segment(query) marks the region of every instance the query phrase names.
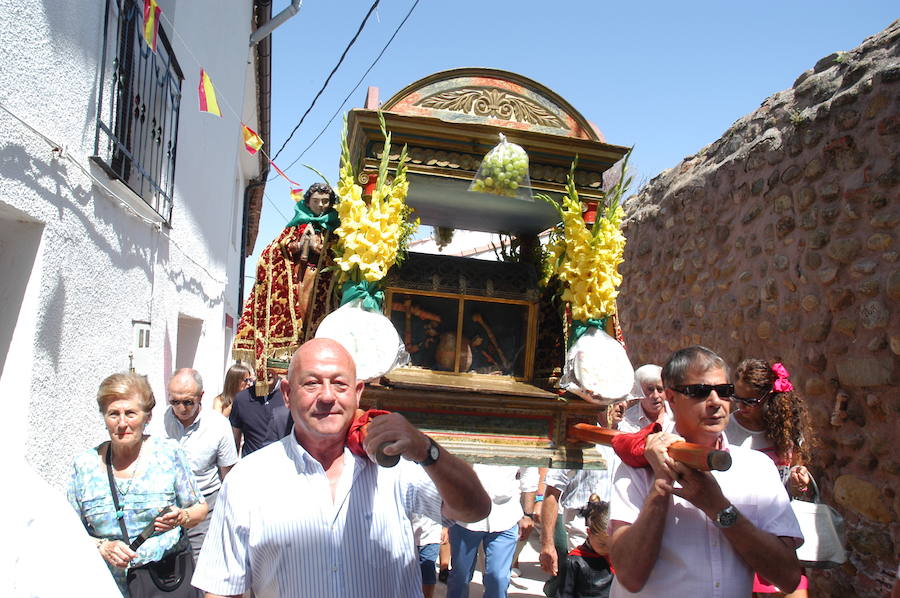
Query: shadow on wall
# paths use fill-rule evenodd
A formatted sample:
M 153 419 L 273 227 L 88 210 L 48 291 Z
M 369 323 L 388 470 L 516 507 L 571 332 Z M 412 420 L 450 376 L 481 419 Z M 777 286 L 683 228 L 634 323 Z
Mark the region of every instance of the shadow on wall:
M 10 143 L 0 148 L 0 179 L 11 179 L 23 182 L 40 198 L 56 208 L 60 223 L 67 214 L 78 219 L 89 242 L 108 256 L 112 265 L 121 270 L 138 267 L 143 271 L 149 280 L 151 276 L 152 254 L 150 248 L 150 229 L 142 228 L 140 238 L 129 235 L 123 226 L 114 226 L 122 220 L 122 210 L 110 202 L 96 201 L 98 192 L 70 183 L 74 177 L 67 163 L 56 159 L 51 162 L 36 159 L 22 145 Z M 102 233 L 98 224 L 107 225 L 114 230 L 119 243 L 115 248 Z M 48 221 L 51 231 L 61 235 L 72 231 L 72 227 L 67 225 L 65 231 L 53 229 L 54 223 Z M 86 208 L 93 203 L 94 214 L 86 214 Z
M 43 0 L 43 9 L 24 8 L 31 14 L 39 13 L 46 24 L 44 30 L 51 33 L 53 41 L 51 47 L 57 56 L 53 63 L 60 66 L 54 77 L 64 78 L 70 75 L 67 69 L 80 65 L 92 65 L 93 79 L 90 83 L 90 87 L 75 88 L 72 93 L 83 94 L 88 100 L 81 132 L 79 139 L 89 139 L 93 141 L 96 123 L 93 117 L 96 113 L 97 93 L 100 77 L 98 62 L 102 46 L 104 17 L 107 1 L 86 3 L 78 2 L 61 2 L 57 0 Z

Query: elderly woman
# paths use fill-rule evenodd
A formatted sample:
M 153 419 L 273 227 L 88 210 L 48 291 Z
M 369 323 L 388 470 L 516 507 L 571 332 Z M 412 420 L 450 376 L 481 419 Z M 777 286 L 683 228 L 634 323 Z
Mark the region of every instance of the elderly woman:
M 111 440 L 76 456 L 68 490 L 68 501 L 78 513 L 89 534 L 96 540 L 98 551 L 109 567 L 123 595 L 127 597 L 126 570 L 153 562 L 190 547 L 182 538 L 181 528 L 190 528 L 204 519 L 208 510 L 192 474 L 186 456 L 178 444 L 170 440 L 145 436 L 144 431 L 156 401 L 145 377 L 130 372 L 110 375 L 101 383 L 97 396 L 97 402 Z M 152 522 L 155 533 L 134 552 L 128 545 Z M 122 523 L 129 538 L 123 539 Z M 170 510 L 160 516 L 161 510 L 170 506 Z
M 256 380 L 254 375 L 248 366 L 241 363 L 235 363 L 228 370 L 225 377 L 222 393 L 214 398 L 213 404 L 213 408 L 226 417 L 229 417 L 232 410 L 234 398 L 238 393 L 255 384 Z
M 660 423 L 664 431 L 669 432 L 675 424 L 666 406 L 664 387 L 661 380 L 661 367 L 653 364 L 647 364 L 642 366 L 635 371 L 635 387 L 632 394 L 641 397 L 640 401 L 627 409 L 622 420 L 619 424 L 618 430 L 624 432 L 636 432 L 654 422 Z

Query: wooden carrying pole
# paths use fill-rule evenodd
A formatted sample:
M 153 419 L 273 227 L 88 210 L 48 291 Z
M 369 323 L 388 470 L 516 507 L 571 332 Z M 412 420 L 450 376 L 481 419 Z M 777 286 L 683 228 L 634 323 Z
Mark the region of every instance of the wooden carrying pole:
M 728 452 L 686 442 L 676 442 L 668 447 L 668 453 L 675 460 L 701 471 L 727 471 L 731 466 L 732 461 L 731 456 Z M 577 423 L 568 429 L 568 439 L 612 446 L 612 439 L 621 432 L 584 423 Z

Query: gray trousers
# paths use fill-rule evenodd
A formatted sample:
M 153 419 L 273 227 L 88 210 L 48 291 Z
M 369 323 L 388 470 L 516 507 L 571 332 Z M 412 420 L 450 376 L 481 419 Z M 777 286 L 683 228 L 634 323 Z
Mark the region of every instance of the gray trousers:
M 198 560 L 201 548 L 206 534 L 208 530 L 213 510 L 219 492 L 218 490 L 204 497 L 208 505 L 208 513 L 204 520 L 186 532 L 191 545 L 195 563 Z

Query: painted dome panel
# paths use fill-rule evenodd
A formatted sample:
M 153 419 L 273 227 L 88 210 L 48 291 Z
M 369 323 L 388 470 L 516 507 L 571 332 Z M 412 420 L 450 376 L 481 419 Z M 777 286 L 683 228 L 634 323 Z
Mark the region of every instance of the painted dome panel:
M 555 92 L 531 80 L 516 74 L 498 70 L 479 68 L 466 68 L 435 73 L 408 86 L 396 94 L 382 106 L 383 110 L 401 114 L 438 118 L 445 121 L 483 124 L 507 128 L 532 131 L 598 141 L 603 139 L 589 122 Z

